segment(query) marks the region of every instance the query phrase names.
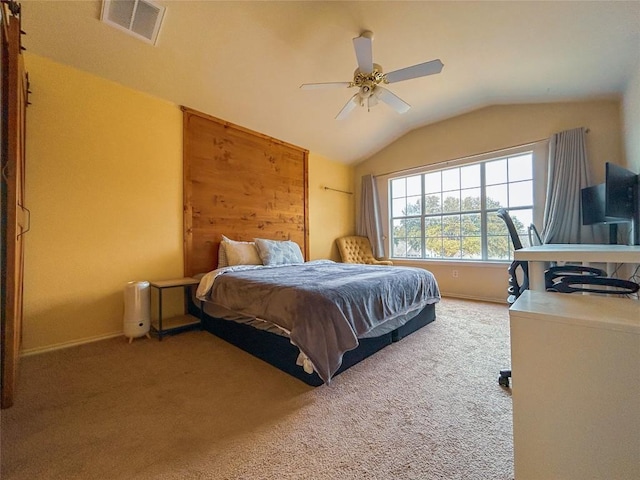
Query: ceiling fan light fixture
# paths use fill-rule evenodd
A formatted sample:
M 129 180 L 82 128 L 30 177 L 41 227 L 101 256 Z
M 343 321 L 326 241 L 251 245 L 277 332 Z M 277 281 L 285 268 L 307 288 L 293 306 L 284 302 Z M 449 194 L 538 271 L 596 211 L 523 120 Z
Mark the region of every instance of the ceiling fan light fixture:
M 368 82 L 360 86 L 358 94 L 363 100 L 368 98 L 374 94 L 375 89 L 376 85 L 370 82 Z
M 368 82 L 378 84 L 384 81 L 384 75 L 383 70 L 381 66 L 377 64 L 373 64 L 373 70 L 369 73 L 363 73 L 358 67 L 354 72 L 354 79 L 352 83 L 356 86 L 360 86 Z
M 373 33 L 365 30 L 360 36 L 353 39 L 354 48 L 358 65 L 354 72 L 352 82 L 336 82 L 303 84 L 300 88 L 309 89 L 331 87 L 337 86 L 358 87 L 358 91 L 347 103 L 337 115 L 335 119 L 343 119 L 356 105 L 366 106 L 368 110 L 381 101 L 389 105 L 398 113 L 404 113 L 410 109 L 410 105 L 388 90 L 379 85 L 387 84 L 440 73 L 444 65 L 438 59 L 404 68 L 385 74 L 379 64 L 373 63 L 372 48 Z
M 370 110 L 370 108 L 378 104 L 378 97 L 375 91 L 373 92 L 375 93 L 368 97 L 367 102 L 367 106 L 369 112 Z

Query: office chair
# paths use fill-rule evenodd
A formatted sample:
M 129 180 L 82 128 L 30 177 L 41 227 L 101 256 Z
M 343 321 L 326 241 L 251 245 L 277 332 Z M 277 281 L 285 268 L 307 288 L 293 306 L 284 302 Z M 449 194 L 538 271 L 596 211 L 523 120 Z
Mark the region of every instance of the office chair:
M 509 286 L 507 290 L 509 294 L 507 300 L 509 304 L 513 304 L 518 297 L 529 287 L 528 270 L 528 262 L 524 261 L 514 260 L 508 268 L 509 278 Z M 497 211 L 496 215 L 504 221 L 508 230 L 513 246 L 514 250 L 518 250 L 522 248 L 522 244 L 515 226 L 507 210 L 503 208 Z M 522 280 L 520 285 L 518 278 L 518 269 L 520 269 Z
M 531 223 L 528 228 L 528 232 L 529 242 L 531 246 L 538 245 L 543 245 L 543 241 L 536 227 L 535 228 L 535 224 Z
M 578 265 L 564 265 L 560 266 L 554 266 L 545 271 L 545 290 L 563 293 L 585 292 L 624 295 L 635 293 L 640 289 L 639 285 L 627 280 L 622 280 L 608 277 L 605 271 L 597 268 Z M 529 287 L 528 268 L 528 262 L 514 260 L 508 269 L 510 275 L 507 302 L 512 305 L 516 299 Z M 495 213 L 505 222 L 515 251 L 523 247 L 514 224 L 507 210 L 502 208 Z M 500 370 L 499 385 L 509 388 L 511 373 L 511 369 Z M 531 245 L 534 239 L 541 246 L 542 242 L 535 226 L 531 224 L 528 229 Z M 522 273 L 522 281 L 520 285 L 516 275 L 518 267 Z
M 602 294 L 627 295 L 637 293 L 640 289 L 640 285 L 629 280 L 619 279 L 606 276 L 606 272 L 602 271 L 602 275 L 577 275 L 555 270 L 560 267 L 552 267 L 545 272 L 545 290 L 562 293 L 568 293 L 583 292 Z M 585 271 L 594 270 L 599 270 L 588 267 L 572 266 L 576 270 L 581 269 Z
M 554 285 L 566 277 L 574 277 L 578 276 L 578 279 L 583 280 L 587 277 L 607 277 L 606 271 L 597 268 L 578 265 L 566 265 L 558 266 L 556 265 L 545 271 L 545 288 L 548 290 L 553 289 Z M 528 289 L 529 284 L 528 273 L 528 262 L 515 260 L 509 266 L 508 271 L 510 275 L 507 301 L 510 305 L 521 295 L 524 290 Z M 519 235 L 511 217 L 506 209 L 500 208 L 496 213 L 505 223 L 509 232 L 514 249 L 517 250 L 523 248 Z M 542 245 L 542 240 L 534 224 L 530 224 L 528 228 L 529 241 L 531 245 Z M 522 269 L 522 282 L 520 283 L 515 275 L 517 267 Z M 576 279 L 572 278 L 574 285 Z
M 510 305 L 514 303 L 517 298 L 529 287 L 528 270 L 528 262 L 524 261 L 514 260 L 508 268 L 509 278 L 509 286 L 507 290 L 508 294 L 507 301 Z M 518 250 L 522 248 L 522 244 L 514 224 L 507 210 L 502 208 L 497 211 L 496 215 L 504 221 L 508 230 L 514 250 Z M 499 385 L 509 387 L 511 373 L 511 369 L 500 370 L 499 381 Z M 522 276 L 522 284 L 519 283 L 517 273 L 519 268 Z
M 606 271 L 594 267 L 590 267 L 579 265 L 565 265 L 559 266 L 553 261 L 550 268 L 545 271 L 545 289 L 548 291 L 555 291 L 563 293 L 571 293 L 578 290 L 570 285 L 582 284 L 580 285 L 605 285 L 609 288 L 603 289 L 599 289 L 592 287 L 588 287 L 590 292 L 595 293 L 613 293 L 626 294 L 635 293 L 634 285 L 630 285 L 624 280 L 619 280 L 607 277 Z M 530 245 L 533 246 L 543 245 L 543 241 L 534 224 L 533 223 L 528 226 L 528 234 Z M 620 290 L 614 293 L 613 290 Z

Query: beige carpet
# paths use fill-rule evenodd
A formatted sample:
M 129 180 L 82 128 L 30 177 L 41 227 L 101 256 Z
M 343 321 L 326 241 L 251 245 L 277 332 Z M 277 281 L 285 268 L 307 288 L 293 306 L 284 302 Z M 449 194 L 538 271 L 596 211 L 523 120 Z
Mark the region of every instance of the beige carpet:
M 312 388 L 205 332 L 186 332 L 162 340 L 139 339 L 129 346 L 124 339 L 114 339 L 22 359 L 15 406 L 2 412 L 2 480 L 25 479 L 443 479 L 486 480 L 513 478 L 511 402 L 510 392 L 497 386 L 498 369 L 509 365 L 508 316 L 507 306 L 445 298 L 437 308 L 438 320 L 409 337 L 381 351 L 335 378 L 330 386 Z

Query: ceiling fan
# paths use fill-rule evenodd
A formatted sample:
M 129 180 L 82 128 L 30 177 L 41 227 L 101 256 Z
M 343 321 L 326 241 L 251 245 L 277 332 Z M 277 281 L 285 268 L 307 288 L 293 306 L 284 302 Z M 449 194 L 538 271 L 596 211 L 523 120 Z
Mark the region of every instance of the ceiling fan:
M 354 72 L 353 81 L 345 82 L 310 83 L 301 85 L 300 89 L 312 89 L 342 87 L 358 87 L 358 92 L 351 97 L 335 118 L 339 120 L 344 118 L 357 106 L 367 106 L 368 109 L 377 104 L 379 100 L 389 105 L 398 113 L 404 113 L 410 109 L 410 105 L 379 84 L 389 84 L 401 81 L 440 73 L 444 65 L 439 59 L 418 64 L 385 74 L 381 66 L 373 62 L 372 47 L 373 35 L 372 31 L 364 31 L 360 36 L 353 39 L 354 47 L 358 66 Z

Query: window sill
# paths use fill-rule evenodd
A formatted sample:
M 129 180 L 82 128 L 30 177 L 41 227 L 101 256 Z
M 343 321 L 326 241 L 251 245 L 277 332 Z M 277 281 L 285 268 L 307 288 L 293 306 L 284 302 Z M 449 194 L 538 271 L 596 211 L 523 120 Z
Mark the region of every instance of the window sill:
M 497 261 L 468 261 L 456 259 L 457 260 L 425 259 L 388 258 L 393 261 L 394 265 L 409 265 L 413 264 L 426 265 L 436 265 L 449 266 L 468 267 L 496 268 L 505 269 L 513 260 Z

